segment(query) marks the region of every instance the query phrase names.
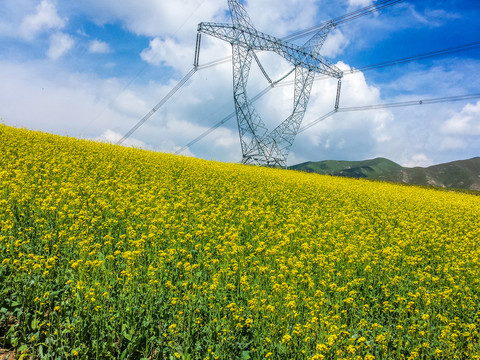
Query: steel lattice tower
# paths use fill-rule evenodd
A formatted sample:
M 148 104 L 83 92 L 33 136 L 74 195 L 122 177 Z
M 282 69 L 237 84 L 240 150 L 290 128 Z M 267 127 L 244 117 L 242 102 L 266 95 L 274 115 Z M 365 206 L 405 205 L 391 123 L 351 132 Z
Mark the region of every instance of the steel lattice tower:
M 320 55 L 320 50 L 330 32 L 335 25 L 331 22 L 322 28 L 308 41 L 300 47 L 256 30 L 240 0 L 228 0 L 232 20 L 232 24 L 208 23 L 203 22 L 199 24 L 194 64 L 197 68 L 200 48 L 200 33 L 211 35 L 231 43 L 233 56 L 233 88 L 234 100 L 243 158 L 242 163 L 268 166 L 285 167 L 288 154 L 295 138 L 306 111 L 314 78 L 316 73 L 327 75 L 338 79 L 338 86 L 335 110 L 338 106 L 341 80 L 343 73 L 329 61 Z M 247 86 L 252 60 L 255 59 L 267 79 L 272 83 L 256 56 L 256 51 L 272 51 L 280 55 L 294 66 L 295 77 L 293 112 L 270 133 L 247 96 Z

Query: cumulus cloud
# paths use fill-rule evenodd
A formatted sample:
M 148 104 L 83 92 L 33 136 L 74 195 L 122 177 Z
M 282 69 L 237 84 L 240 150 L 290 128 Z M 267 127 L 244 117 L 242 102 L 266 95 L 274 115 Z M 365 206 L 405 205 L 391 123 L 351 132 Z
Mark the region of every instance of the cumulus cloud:
M 178 70 L 185 71 L 193 67 L 195 44 L 195 37 L 191 38 L 190 41 L 180 41 L 174 38 L 168 37 L 163 39 L 156 37 L 149 42 L 149 47 L 143 50 L 140 55 L 143 60 L 153 65 L 162 65 L 169 66 Z M 214 37 L 204 36 L 202 39 L 200 55 L 200 65 L 226 57 L 231 56 L 231 45 Z
M 249 14 L 252 21 L 256 28 L 260 31 L 266 32 L 272 35 L 282 37 L 292 31 L 305 28 L 314 25 L 316 19 L 317 7 L 317 0 L 292 0 L 288 1 L 266 0 L 251 0 L 246 3 L 246 9 Z
M 89 16 L 94 19 L 97 23 L 102 24 L 114 21 L 121 21 L 127 29 L 139 35 L 144 35 L 153 37 L 165 35 L 186 38 L 191 37 L 196 31 L 196 25 L 202 21 L 216 21 L 223 20 L 224 18 L 227 5 L 225 0 L 211 0 L 207 1 L 189 0 L 168 1 L 148 0 L 139 1 L 133 0 L 125 0 L 120 2 L 116 0 L 105 0 L 101 1 L 93 0 L 84 0 L 85 5 L 82 9 Z
M 365 7 L 370 5 L 373 3 L 372 0 L 348 0 L 348 4 L 349 8 Z
M 73 47 L 75 42 L 73 38 L 67 34 L 61 33 L 54 33 L 50 38 L 50 46 L 47 52 L 48 57 L 53 60 L 57 60 L 69 51 Z
M 350 43 L 350 40 L 343 34 L 341 30 L 337 29 L 330 33 L 325 42 L 322 48 L 321 53 L 325 56 L 334 58 L 341 54 L 347 47 Z
M 461 111 L 448 118 L 440 127 L 441 140 L 440 144 L 441 150 L 454 150 L 465 149 L 470 146 L 472 142 L 478 143 L 480 139 L 480 101 L 475 104 L 468 104 L 463 107 Z
M 0 115 L 8 125 L 22 126 L 55 133 L 81 137 L 93 137 L 101 133 L 113 123 L 121 123 L 127 120 L 125 116 L 107 108 L 105 98 L 121 86 L 113 81 L 105 82 L 95 79 L 71 74 L 60 69 L 53 63 L 47 61 L 31 62 L 23 64 L 14 64 L 0 60 L 0 76 L 2 80 L 0 84 Z M 24 106 L 25 99 L 28 99 L 29 106 Z
M 428 158 L 425 154 L 421 153 L 417 153 L 419 154 L 414 154 L 411 158 L 407 160 L 402 162 L 402 165 L 406 167 L 427 167 L 431 165 L 432 165 L 432 160 Z
M 109 53 L 110 51 L 110 47 L 108 43 L 102 41 L 96 40 L 94 40 L 90 42 L 89 47 L 89 52 L 92 53 L 102 54 Z
M 461 135 L 476 136 L 480 135 L 480 101 L 475 104 L 468 104 L 464 107 L 460 113 L 456 114 L 449 119 L 442 125 L 441 129 L 443 133 L 450 135 Z
M 31 15 L 26 16 L 23 20 L 20 26 L 20 33 L 25 39 L 30 40 L 34 39 L 38 34 L 44 31 L 52 29 L 61 29 L 66 25 L 66 20 L 61 18 L 60 17 L 57 12 L 56 6 L 51 2 L 47 0 L 42 0 L 40 4 L 36 8 L 36 13 Z
M 149 48 L 143 50 L 140 55 L 143 60 L 154 65 L 161 65 L 159 64 L 170 66 L 177 68 L 186 68 L 184 65 L 188 63 L 193 63 L 192 53 L 193 53 L 191 48 L 180 43 L 172 38 L 161 39 L 157 37 L 150 41 Z
M 114 0 L 85 0 L 86 6 L 82 9 L 99 24 L 103 24 L 114 21 L 121 21 L 127 29 L 139 35 L 154 37 L 181 39 L 185 41 L 194 40 L 197 26 L 200 22 L 230 22 L 227 0 L 211 0 L 207 1 L 191 0 L 166 1 L 146 0 L 140 2 L 133 0 L 125 0 L 121 2 Z M 294 0 L 288 1 L 262 0 L 243 2 L 254 24 L 259 30 L 281 37 L 292 31 L 315 25 L 318 0 Z
M 239 141 L 238 139 L 238 135 L 233 133 L 234 132 L 229 129 L 221 129 L 221 132 L 212 145 L 218 148 L 229 149 L 233 147 L 234 146 L 238 145 Z
M 139 98 L 133 91 L 129 90 L 125 90 L 113 101 L 112 106 L 118 111 L 126 115 L 134 117 L 139 118 L 148 112 L 149 108 L 144 99 Z
M 106 129 L 100 136 L 93 138 L 93 140 L 109 143 L 114 144 L 124 137 L 123 136 L 123 135 L 110 129 Z M 122 144 L 124 146 L 128 146 L 126 147 L 132 146 L 138 148 L 147 148 L 146 144 L 142 141 L 134 138 L 129 138 L 125 140 L 124 140 Z
M 442 150 L 452 150 L 465 149 L 468 145 L 468 143 L 465 138 L 452 136 L 446 136 L 441 139 L 440 148 Z

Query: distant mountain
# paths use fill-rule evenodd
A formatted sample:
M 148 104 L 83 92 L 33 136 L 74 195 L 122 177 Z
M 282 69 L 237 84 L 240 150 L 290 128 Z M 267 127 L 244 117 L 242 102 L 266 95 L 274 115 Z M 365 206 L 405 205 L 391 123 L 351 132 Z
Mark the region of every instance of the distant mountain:
M 290 169 L 322 174 L 326 174 L 339 176 L 370 179 L 424 186 L 430 186 L 446 188 L 464 189 L 480 191 L 480 156 L 475 158 L 436 165 L 425 168 L 418 167 L 412 168 L 403 167 L 393 161 L 383 158 L 361 161 L 336 161 L 330 160 L 315 162 L 308 162 L 292 166 Z

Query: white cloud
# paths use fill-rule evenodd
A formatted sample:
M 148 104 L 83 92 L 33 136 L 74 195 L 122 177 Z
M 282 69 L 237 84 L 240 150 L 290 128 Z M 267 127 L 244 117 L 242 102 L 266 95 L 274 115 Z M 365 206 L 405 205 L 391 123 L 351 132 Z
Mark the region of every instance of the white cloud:
M 441 140 L 440 149 L 443 150 L 454 150 L 463 149 L 467 148 L 468 144 L 465 140 L 464 138 L 460 137 L 450 136 L 446 136 Z
M 372 0 L 348 0 L 348 3 L 349 9 L 354 8 L 361 7 L 365 7 L 370 5 L 373 3 Z
M 61 29 L 66 25 L 66 20 L 59 17 L 56 7 L 54 4 L 47 0 L 42 0 L 40 4 L 36 8 L 36 14 L 26 16 L 23 20 L 20 26 L 20 33 L 25 39 L 30 40 L 34 39 L 37 35 L 43 31 L 54 29 Z
M 207 1 L 195 0 L 162 1 L 154 0 L 144 0 L 140 2 L 133 0 L 125 0 L 120 2 L 116 0 L 84 0 L 85 5 L 82 9 L 99 24 L 103 24 L 114 21 L 121 21 L 127 29 L 139 35 L 155 37 L 182 39 L 184 41 L 194 41 L 197 25 L 201 22 L 231 22 L 229 14 L 227 0 L 211 0 Z M 292 0 L 288 1 L 266 0 L 251 0 L 246 2 L 246 9 L 258 30 L 281 37 L 292 31 L 301 29 L 314 25 L 316 20 L 318 0 Z
M 45 61 L 16 64 L 0 61 L 0 76 L 2 80 L 0 84 L 0 115 L 8 125 L 21 126 L 64 135 L 67 133 L 72 136 L 92 138 L 101 133 L 113 123 L 121 123 L 128 120 L 124 115 L 110 110 L 107 106 L 107 97 L 122 87 L 115 81 L 102 81 L 92 78 L 71 74 L 59 68 L 57 63 Z M 28 99 L 28 106 L 25 106 L 25 99 Z
M 113 21 L 121 21 L 127 29 L 139 35 L 154 36 L 168 36 L 181 37 L 187 39 L 195 35 L 197 24 L 202 21 L 214 21 L 223 20 L 224 11 L 227 5 L 225 0 L 211 0 L 207 1 L 191 0 L 162 1 L 154 0 L 145 0 L 141 1 L 131 0 L 125 0 L 120 2 L 116 0 L 105 0 L 101 1 L 93 0 L 84 0 L 85 6 L 81 8 L 85 12 L 99 24 L 104 24 Z
M 100 136 L 92 139 L 94 140 L 114 144 L 124 137 L 123 136 L 123 135 L 110 129 L 106 129 Z M 133 138 L 128 138 L 123 141 L 122 145 L 128 147 L 132 146 L 138 148 L 146 148 L 147 146 L 143 141 Z
M 143 60 L 154 65 L 161 65 L 159 64 L 170 66 L 177 68 L 186 68 L 185 65 L 188 61 L 193 64 L 193 58 L 192 56 L 193 52 L 191 48 L 179 43 L 179 42 L 172 38 L 167 38 L 163 40 L 159 38 L 155 38 L 150 41 L 149 48 L 143 50 L 140 55 Z
M 432 165 L 432 160 L 428 158 L 425 154 L 421 153 L 417 153 L 419 154 L 414 154 L 411 158 L 407 160 L 402 162 L 402 165 L 406 167 L 427 167 L 431 165 Z
M 173 79 L 169 83 L 162 85 L 154 82 L 138 87 L 132 86 L 124 92 L 125 81 L 120 79 L 98 79 L 89 74 L 70 73 L 60 68 L 59 64 L 46 61 L 13 64 L 0 60 L 0 116 L 7 125 L 20 126 L 64 135 L 115 142 L 129 130 L 169 91 L 178 80 Z M 223 65 L 217 68 L 205 70 L 197 81 L 188 84 L 162 108 L 134 133 L 133 138 L 142 142 L 126 143 L 157 151 L 171 152 L 177 150 L 208 129 L 230 111 L 227 99 L 230 100 L 231 85 L 228 80 L 222 84 L 230 72 L 230 66 Z M 222 127 L 218 129 L 193 148 L 182 152 L 182 155 L 193 155 L 193 151 L 203 158 L 216 158 L 222 161 L 234 161 L 240 158 L 240 148 L 233 120 L 230 125 L 233 129 Z M 213 82 L 219 94 L 212 93 L 208 84 Z M 23 106 L 26 97 L 30 106 Z
M 193 67 L 195 39 L 190 39 L 193 41 L 180 41 L 173 38 L 169 37 L 164 39 L 155 38 L 150 41 L 149 47 L 143 50 L 140 55 L 143 60 L 153 65 L 162 65 L 169 66 L 177 70 L 186 71 Z M 230 44 L 218 39 L 208 36 L 202 36 L 200 55 L 200 65 L 232 55 L 231 54 L 231 48 Z
M 449 117 L 440 127 L 440 149 L 448 151 L 451 150 L 458 150 L 470 148 L 472 143 L 478 143 L 480 139 L 480 101 L 475 104 L 468 104 L 463 107 L 461 111 Z
M 476 136 L 480 135 L 480 101 L 475 104 L 467 104 L 460 113 L 456 114 L 449 119 L 442 125 L 441 130 L 444 133 L 450 135 L 459 135 Z
M 221 133 L 219 135 L 215 140 L 213 145 L 218 148 L 225 148 L 229 149 L 233 146 L 235 146 L 239 143 L 238 139 L 238 135 L 233 133 L 234 132 L 228 129 L 221 129 Z
M 341 54 L 346 48 L 350 43 L 350 42 L 342 32 L 341 30 L 337 29 L 330 33 L 325 42 L 322 48 L 321 54 L 325 56 L 334 58 Z
M 93 53 L 102 54 L 109 53 L 110 51 L 110 47 L 108 43 L 102 41 L 96 40 L 94 40 L 90 42 L 89 47 L 89 52 Z
M 314 25 L 316 19 L 317 9 L 317 0 L 292 0 L 288 1 L 268 0 L 249 0 L 246 5 L 246 9 L 255 27 L 260 31 L 268 33 L 273 36 L 282 37 L 292 31 L 305 28 Z
M 129 90 L 124 90 L 113 102 L 112 104 L 115 109 L 116 110 L 126 115 L 138 118 L 140 118 L 144 115 L 149 111 L 148 106 L 144 100 L 139 98 L 133 91 Z
M 57 60 L 69 51 L 73 47 L 75 42 L 73 38 L 67 34 L 61 33 L 54 33 L 50 38 L 50 46 L 47 52 L 48 57 L 53 60 Z

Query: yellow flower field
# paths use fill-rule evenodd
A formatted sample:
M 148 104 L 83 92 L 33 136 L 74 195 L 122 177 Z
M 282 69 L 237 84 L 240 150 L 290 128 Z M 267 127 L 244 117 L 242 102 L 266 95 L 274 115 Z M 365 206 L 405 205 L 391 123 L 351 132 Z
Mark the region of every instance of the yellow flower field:
M 0 125 L 0 348 L 14 348 L 19 358 L 51 359 L 480 359 L 480 197 L 466 194 L 207 161 L 61 137 Z

